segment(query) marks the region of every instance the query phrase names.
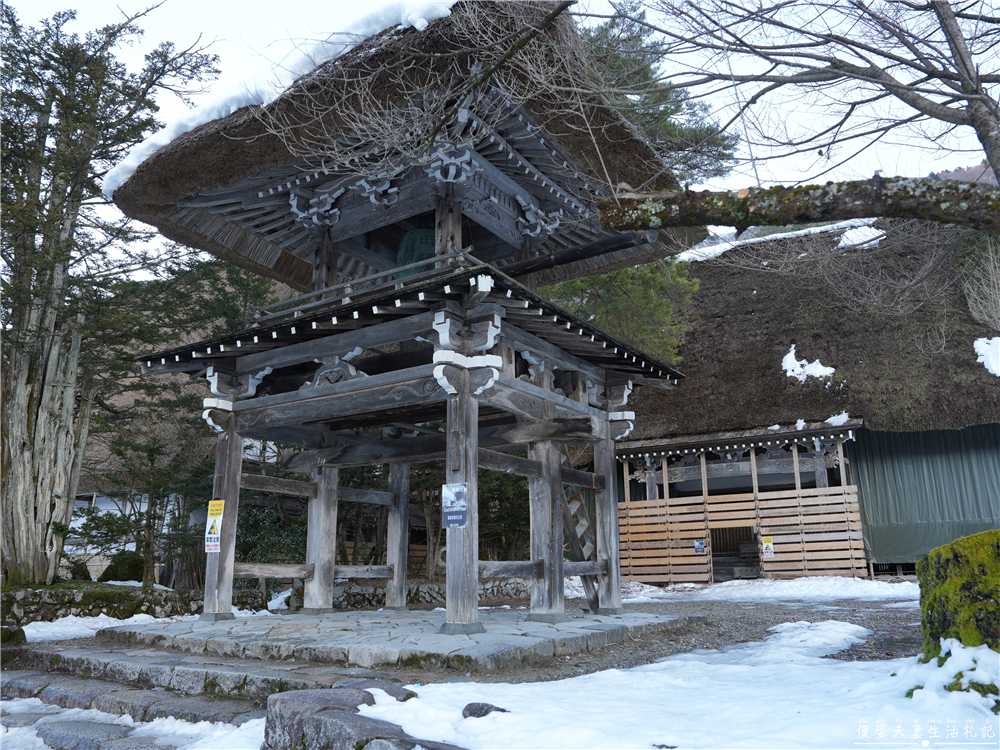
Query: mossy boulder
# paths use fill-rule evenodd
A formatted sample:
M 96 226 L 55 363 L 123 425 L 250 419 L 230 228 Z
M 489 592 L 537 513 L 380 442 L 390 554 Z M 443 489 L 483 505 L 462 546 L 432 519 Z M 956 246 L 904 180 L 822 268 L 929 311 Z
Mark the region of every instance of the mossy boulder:
M 991 530 L 960 539 L 932 550 L 926 558 L 916 563 L 920 585 L 924 660 L 929 660 L 940 655 L 940 638 L 955 638 L 965 645 L 973 647 L 985 644 L 995 651 L 1000 651 L 1000 530 Z
M 114 555 L 110 564 L 98 578 L 98 582 L 117 581 L 142 581 L 143 575 L 143 557 L 138 552 L 125 550 Z

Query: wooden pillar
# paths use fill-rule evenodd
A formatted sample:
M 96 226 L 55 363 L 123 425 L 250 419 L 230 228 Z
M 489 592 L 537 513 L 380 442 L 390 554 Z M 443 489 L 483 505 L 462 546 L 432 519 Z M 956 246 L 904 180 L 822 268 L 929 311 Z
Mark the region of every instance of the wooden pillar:
M 447 557 L 446 562 L 446 621 L 440 632 L 446 634 L 469 634 L 486 632 L 478 618 L 478 403 L 471 392 L 469 370 L 461 369 L 459 374 L 456 393 L 449 395 L 447 407 L 447 435 L 446 484 L 467 483 L 468 517 L 466 526 L 461 528 L 448 528 L 446 532 Z
M 607 573 L 599 578 L 598 592 L 599 614 L 624 614 L 621 596 L 621 578 L 619 528 L 614 440 L 609 429 L 606 437 L 598 442 L 594 443 L 594 471 L 596 475 L 605 477 L 605 489 L 595 491 L 595 527 L 597 559 L 607 561 Z M 664 460 L 664 475 L 666 478 L 666 465 Z
M 646 494 L 646 500 L 649 501 L 659 499 L 659 494 L 655 474 L 656 468 L 654 460 L 651 456 L 646 456 L 645 461 L 646 480 L 645 484 Z
M 336 244 L 330 238 L 328 231 L 325 231 L 315 251 L 313 261 L 312 291 L 317 291 L 334 285 L 337 279 L 336 258 Z
M 563 561 L 563 493 L 561 473 L 561 455 L 557 444 L 551 441 L 537 442 L 529 452 L 529 457 L 542 465 L 542 477 L 529 479 L 530 527 L 530 555 L 533 560 L 542 559 L 543 578 L 530 580 L 531 610 L 527 620 L 554 623 L 570 619 L 565 615 Z
M 235 415 L 230 411 L 226 418 L 225 429 L 219 434 L 212 497 L 212 501 L 223 501 L 224 505 L 220 533 L 220 551 L 207 553 L 204 607 L 200 620 L 212 622 L 234 619 L 232 611 L 232 598 L 235 551 L 236 529 L 239 507 L 239 495 L 243 448 L 243 439 L 236 431 Z
M 447 194 L 437 202 L 435 217 L 435 255 L 439 256 L 458 251 L 462 249 L 462 224 L 461 203 L 450 190 Z
M 392 566 L 392 578 L 387 582 L 385 608 L 395 610 L 407 610 L 407 573 L 409 542 L 409 518 L 408 514 L 409 498 L 410 464 L 396 463 L 390 466 L 389 485 L 394 497 L 394 503 L 389 512 L 387 530 L 387 564 Z
M 316 497 L 309 500 L 307 516 L 307 538 L 306 563 L 314 565 L 313 577 L 305 582 L 303 604 L 300 614 L 313 615 L 333 613 L 332 594 L 335 578 L 339 475 L 339 469 L 330 467 L 320 467 L 312 471 L 312 478 L 317 486 Z

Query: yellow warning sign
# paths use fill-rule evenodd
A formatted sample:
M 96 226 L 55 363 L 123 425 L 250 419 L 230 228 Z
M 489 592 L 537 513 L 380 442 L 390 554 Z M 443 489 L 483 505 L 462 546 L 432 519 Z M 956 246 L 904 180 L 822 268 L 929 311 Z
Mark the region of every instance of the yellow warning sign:
M 205 549 L 206 553 L 219 553 L 221 550 L 221 526 L 223 521 L 224 507 L 224 500 L 212 500 L 209 504 L 207 516 L 205 536 Z
M 764 536 L 761 538 L 762 548 L 762 557 L 774 557 L 774 549 L 773 538 L 770 536 Z

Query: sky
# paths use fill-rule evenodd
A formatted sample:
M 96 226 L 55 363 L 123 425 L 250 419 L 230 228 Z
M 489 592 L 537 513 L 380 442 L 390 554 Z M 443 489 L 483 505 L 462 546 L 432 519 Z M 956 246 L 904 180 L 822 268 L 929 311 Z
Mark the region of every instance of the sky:
M 197 43 L 213 42 L 211 48 L 220 58 L 221 75 L 207 92 L 195 98 L 197 104 L 239 85 L 243 78 L 270 68 L 295 53 L 298 47 L 321 39 L 387 4 L 387 0 L 352 1 L 264 0 L 166 0 L 139 23 L 146 30 L 143 40 L 120 54 L 129 66 L 139 67 L 144 53 L 168 39 L 181 48 Z M 872 176 L 877 169 L 884 175 L 922 176 L 932 171 L 970 166 L 983 159 L 970 128 L 964 138 L 951 144 L 969 150 L 950 153 L 917 148 L 916 143 L 886 145 L 872 150 L 822 179 L 854 179 Z M 10 3 L 23 23 L 32 25 L 60 10 L 75 9 L 78 17 L 73 30 L 83 33 L 149 7 L 149 2 L 89 0 L 14 0 Z M 735 189 L 754 184 L 759 178 L 764 184 L 802 180 L 801 162 L 791 161 L 758 165 L 757 174 L 748 164 L 735 170 L 730 176 L 704 185 L 716 189 Z M 167 94 L 159 99 L 162 121 L 168 122 L 184 114 L 185 104 Z M 606 12 L 608 5 L 598 0 L 576 6 L 597 13 Z

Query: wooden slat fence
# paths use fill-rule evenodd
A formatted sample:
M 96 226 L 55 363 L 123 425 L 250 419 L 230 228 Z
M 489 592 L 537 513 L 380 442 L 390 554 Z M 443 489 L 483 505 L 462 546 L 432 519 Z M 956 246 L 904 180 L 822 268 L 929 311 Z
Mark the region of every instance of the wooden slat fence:
M 710 536 L 708 532 L 705 498 L 695 497 L 632 501 L 619 503 L 620 552 L 622 580 L 649 583 L 674 583 L 683 582 L 710 583 L 712 578 Z M 696 552 L 695 541 L 704 542 L 704 552 Z
M 630 501 L 619 503 L 620 552 L 623 580 L 653 583 L 712 582 L 710 528 L 759 527 L 758 546 L 762 536 L 772 536 L 775 555 L 769 558 L 761 557 L 762 575 L 767 578 L 786 578 L 806 576 L 865 576 L 866 567 L 856 486 L 850 486 L 753 493 Z M 695 540 L 705 540 L 705 554 L 695 553 Z
M 804 576 L 865 576 L 867 571 L 856 485 L 848 486 L 759 493 L 760 513 L 760 536 L 771 536 L 774 544 L 774 557 L 761 559 L 763 576 L 769 578 L 787 578 Z

